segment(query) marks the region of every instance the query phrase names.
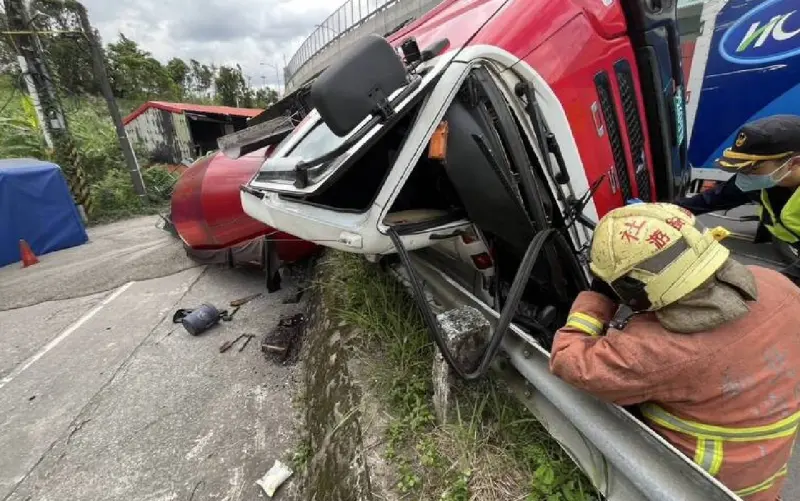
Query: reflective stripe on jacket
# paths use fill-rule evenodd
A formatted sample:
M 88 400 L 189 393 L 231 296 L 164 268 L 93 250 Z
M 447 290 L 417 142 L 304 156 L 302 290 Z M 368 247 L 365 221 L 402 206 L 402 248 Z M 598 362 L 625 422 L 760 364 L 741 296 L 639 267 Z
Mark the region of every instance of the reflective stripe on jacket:
M 800 416 L 800 289 L 779 273 L 759 267 L 748 267 L 756 277 L 759 299 L 749 304 L 750 314 L 710 331 L 693 334 L 682 334 L 666 331 L 652 312 L 635 316 L 624 330 L 597 328 L 608 324 L 616 307 L 608 298 L 593 292 L 582 292 L 573 305 L 567 324 L 555 337 L 550 364 L 552 372 L 563 379 L 604 399 L 622 405 L 639 404 L 646 422 L 690 458 L 748 501 L 775 501 L 784 483 Z
M 783 242 L 794 243 L 798 242 L 800 234 L 800 190 L 795 190 L 784 204 L 780 206 L 777 215 L 772 205 L 768 190 L 762 190 L 760 196 L 761 208 L 759 215 L 764 225 L 770 233 Z
M 676 432 L 694 438 L 696 442 L 693 460 L 712 476 L 718 476 L 724 461 L 726 448 L 736 447 L 742 443 L 751 444 L 790 438 L 792 449 L 800 418 L 800 411 L 773 424 L 746 428 L 729 428 L 704 424 L 682 419 L 666 411 L 658 405 L 648 403 L 640 406 L 643 416 L 651 423 L 660 428 Z M 784 463 L 776 472 L 760 482 L 734 491 L 741 497 L 746 497 L 771 489 L 779 479 L 785 477 L 788 471 L 788 463 Z M 750 446 L 744 446 L 745 450 Z

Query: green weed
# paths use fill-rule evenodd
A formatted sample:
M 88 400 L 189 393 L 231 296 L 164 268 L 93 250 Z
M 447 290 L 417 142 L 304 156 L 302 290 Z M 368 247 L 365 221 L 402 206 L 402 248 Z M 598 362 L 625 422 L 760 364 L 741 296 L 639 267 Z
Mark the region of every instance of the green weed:
M 587 501 L 599 499 L 590 484 L 567 455 L 538 422 L 498 381 L 490 377 L 478 383 L 459 385 L 455 390 L 455 422 L 442 426 L 436 423 L 432 406 L 431 366 L 434 350 L 419 312 L 402 285 L 355 254 L 332 253 L 327 261 L 329 281 L 320 285 L 338 318 L 358 328 L 364 334 L 360 341 L 364 359 L 369 368 L 369 380 L 374 382 L 376 395 L 381 396 L 384 408 L 391 417 L 386 432 L 386 458 L 396 466 L 396 489 L 405 499 L 451 501 L 524 499 L 528 501 Z
M 295 445 L 295 449 L 291 456 L 290 463 L 295 472 L 304 473 L 312 456 L 311 446 L 306 437 L 304 437 L 296 447 Z

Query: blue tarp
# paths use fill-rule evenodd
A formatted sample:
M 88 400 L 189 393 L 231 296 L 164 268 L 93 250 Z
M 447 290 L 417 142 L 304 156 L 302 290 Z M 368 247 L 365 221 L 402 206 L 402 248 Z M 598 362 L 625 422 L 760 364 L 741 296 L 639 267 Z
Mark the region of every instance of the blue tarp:
M 0 267 L 20 261 L 19 240 L 24 238 L 36 255 L 41 255 L 58 250 L 77 246 L 87 242 L 88 238 L 78 210 L 74 203 L 63 174 L 57 165 L 32 159 L 0 160 Z

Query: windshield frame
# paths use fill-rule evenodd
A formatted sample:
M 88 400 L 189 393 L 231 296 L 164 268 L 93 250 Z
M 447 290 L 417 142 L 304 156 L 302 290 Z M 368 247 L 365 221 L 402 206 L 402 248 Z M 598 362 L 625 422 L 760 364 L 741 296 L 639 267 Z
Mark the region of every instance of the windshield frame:
M 369 147 L 391 128 L 383 124 L 375 126 L 345 152 L 329 162 L 308 169 L 309 183 L 304 189 L 294 186 L 295 170 L 278 170 L 270 167 L 270 161 L 279 158 L 288 158 L 323 121 L 315 108 L 309 115 L 307 124 L 302 124 L 279 145 L 276 150 L 262 165 L 258 172 L 254 175 L 249 184 L 253 188 L 301 196 L 316 192 L 337 178 L 352 163 L 350 159 L 360 157 L 361 150 Z M 396 115 L 403 115 L 413 110 L 415 106 L 428 96 L 453 57 L 454 53 L 447 53 L 428 62 L 419 68 L 428 70 L 423 74 L 417 89 L 395 106 Z M 374 117 L 368 116 L 354 130 L 337 142 L 339 146 L 353 136 Z M 396 93 L 401 93 L 403 89 L 399 89 Z

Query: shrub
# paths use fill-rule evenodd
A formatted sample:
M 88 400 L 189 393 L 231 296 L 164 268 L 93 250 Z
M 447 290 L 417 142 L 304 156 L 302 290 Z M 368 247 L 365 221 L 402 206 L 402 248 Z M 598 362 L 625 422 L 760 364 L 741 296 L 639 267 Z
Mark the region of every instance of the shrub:
M 123 170 L 119 169 L 112 169 L 99 181 L 91 185 L 92 217 L 96 214 L 109 214 L 118 211 L 136 212 L 144 206 L 144 202 L 134 191 L 129 174 Z
M 135 193 L 129 172 L 119 168 L 108 171 L 102 179 L 91 186 L 92 212 L 90 216 L 93 222 L 105 222 L 135 215 L 154 213 L 164 209 L 165 205 L 169 202 L 173 185 L 177 177 L 163 168 L 156 166 L 145 170 L 142 175 L 147 191 L 147 197 L 140 197 Z
M 153 166 L 143 171 L 143 178 L 148 196 L 150 201 L 156 203 L 164 203 L 169 201 L 171 197 L 174 184 L 177 180 L 179 174 L 173 174 L 164 166 Z
M 112 170 L 125 168 L 125 162 L 118 141 L 116 130 L 105 106 L 105 102 L 96 98 L 81 98 L 66 110 L 69 127 L 81 157 L 81 164 L 90 183 L 100 182 L 108 172 Z

